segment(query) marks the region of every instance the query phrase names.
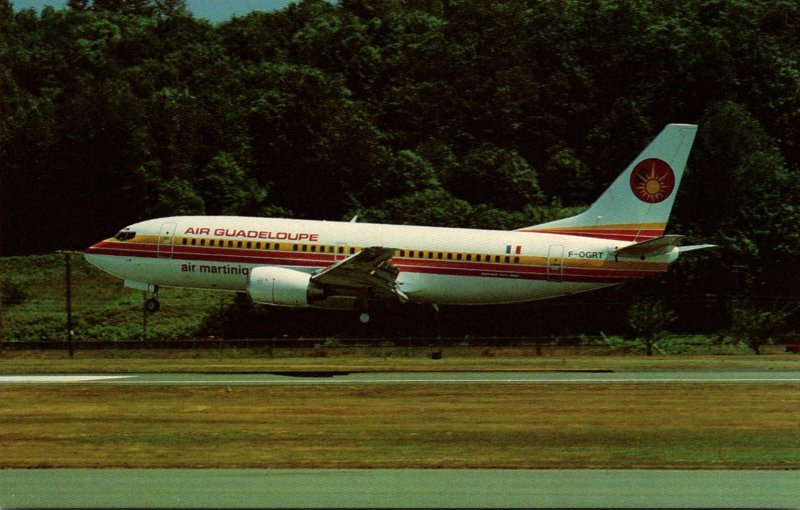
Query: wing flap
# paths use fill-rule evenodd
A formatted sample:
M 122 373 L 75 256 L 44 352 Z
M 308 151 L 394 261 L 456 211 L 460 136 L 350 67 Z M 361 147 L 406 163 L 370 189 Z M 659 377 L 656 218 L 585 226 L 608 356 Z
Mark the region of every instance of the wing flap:
M 373 297 L 392 298 L 407 302 L 407 298 L 396 286 L 396 279 L 399 271 L 390 261 L 396 251 L 396 248 L 378 247 L 368 247 L 353 255 L 325 268 L 310 279 L 334 294 L 349 294 L 355 291 L 366 291 Z

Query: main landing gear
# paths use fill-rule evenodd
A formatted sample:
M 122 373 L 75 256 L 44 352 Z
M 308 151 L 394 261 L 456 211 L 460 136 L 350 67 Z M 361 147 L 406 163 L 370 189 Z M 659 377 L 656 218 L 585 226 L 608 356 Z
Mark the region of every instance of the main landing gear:
M 354 305 L 354 310 L 359 313 L 358 318 L 361 324 L 367 325 L 371 320 L 371 316 L 369 312 L 369 300 L 362 298 L 356 298 Z
M 436 324 L 437 344 L 437 350 L 431 353 L 431 358 L 434 360 L 442 360 L 442 344 L 441 321 L 441 315 L 439 305 L 433 302 L 432 307 L 434 312 L 434 316 Z

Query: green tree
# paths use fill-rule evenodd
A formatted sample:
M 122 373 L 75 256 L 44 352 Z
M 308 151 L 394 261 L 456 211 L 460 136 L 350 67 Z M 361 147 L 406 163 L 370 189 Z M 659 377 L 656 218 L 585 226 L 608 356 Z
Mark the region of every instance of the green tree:
M 647 356 L 651 356 L 654 348 L 659 340 L 664 337 L 667 327 L 677 319 L 673 311 L 667 308 L 665 304 L 656 298 L 649 298 L 645 297 L 635 300 L 629 308 L 627 316 L 628 323 L 633 332 L 642 340 L 645 346 Z
M 734 341 L 748 346 L 757 355 L 761 354 L 761 348 L 773 342 L 776 337 L 785 331 L 786 322 L 797 309 L 797 306 L 786 305 L 780 306 L 773 306 L 768 308 L 758 307 L 748 303 L 736 303 L 733 308 L 731 327 L 726 331 L 726 336 Z
M 457 198 L 442 189 L 428 189 L 388 200 L 376 207 L 368 210 L 363 214 L 363 220 L 386 223 L 456 227 L 462 226 L 465 218 L 469 217 L 472 212 L 472 208 L 468 202 Z
M 183 15 L 188 15 L 188 11 L 185 0 L 92 0 L 91 8 L 100 11 L 109 11 L 123 14 L 141 16 L 151 16 L 160 15 L 164 16 Z M 68 4 L 70 8 L 79 10 L 88 8 L 88 0 L 71 0 Z
M 392 159 L 390 166 L 383 171 L 372 174 L 372 181 L 368 183 L 368 197 L 363 197 L 370 203 L 377 202 L 424 190 L 441 188 L 436 172 L 432 165 L 416 152 L 409 150 L 403 150 L 396 154 Z
M 502 209 L 518 210 L 527 205 L 539 204 L 544 200 L 540 190 L 535 170 L 515 151 L 504 149 L 489 144 L 485 144 L 467 153 L 461 168 L 453 169 L 446 179 L 445 187 L 459 197 L 473 203 L 489 204 Z
M 260 213 L 266 204 L 267 193 L 266 189 L 258 184 L 254 178 L 248 176 L 245 171 L 229 153 L 221 152 L 214 157 L 200 172 L 201 177 L 197 181 L 198 194 L 203 198 L 205 213 L 215 215 L 256 215 Z
M 732 265 L 745 265 L 751 268 L 742 290 L 748 292 L 779 294 L 796 292 L 793 282 L 787 282 L 784 276 L 793 264 L 782 250 L 800 248 L 797 231 L 785 223 L 796 218 L 799 202 L 797 196 L 798 184 L 772 139 L 753 116 L 739 104 L 723 102 L 712 105 L 702 120 L 691 169 L 686 178 L 684 194 L 676 207 L 676 219 L 686 233 L 720 244 L 724 256 L 721 265 L 728 268 Z

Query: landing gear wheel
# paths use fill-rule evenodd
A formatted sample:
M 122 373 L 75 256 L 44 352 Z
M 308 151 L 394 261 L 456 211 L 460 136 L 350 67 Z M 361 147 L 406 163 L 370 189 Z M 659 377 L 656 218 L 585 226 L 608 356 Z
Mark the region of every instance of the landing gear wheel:
M 160 303 L 157 298 L 153 297 L 146 300 L 144 304 L 144 309 L 149 313 L 157 313 L 160 309 Z
M 370 314 L 365 312 L 360 314 L 359 319 L 362 324 L 367 324 L 370 320 Z

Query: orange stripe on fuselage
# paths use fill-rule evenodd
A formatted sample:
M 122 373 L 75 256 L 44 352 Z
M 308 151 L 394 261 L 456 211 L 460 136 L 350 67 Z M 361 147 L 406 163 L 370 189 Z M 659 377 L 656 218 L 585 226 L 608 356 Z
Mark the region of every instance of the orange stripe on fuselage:
M 302 268 L 324 268 L 341 259 L 342 255 L 327 253 L 245 248 L 205 247 L 180 244 L 167 245 L 168 256 L 162 244 L 160 253 L 156 236 L 143 237 L 124 242 L 110 239 L 92 246 L 86 253 L 127 257 L 162 258 L 168 259 L 261 265 L 273 265 Z M 391 262 L 401 271 L 415 273 L 536 280 L 544 280 L 553 275 L 548 272 L 547 257 L 518 256 L 519 263 L 504 263 L 506 255 L 500 255 L 502 262 L 454 260 L 441 259 L 394 257 Z M 564 258 L 559 280 L 569 282 L 620 283 L 665 272 L 668 267 L 667 263 L 631 261 L 589 260 Z

